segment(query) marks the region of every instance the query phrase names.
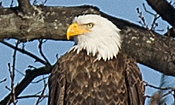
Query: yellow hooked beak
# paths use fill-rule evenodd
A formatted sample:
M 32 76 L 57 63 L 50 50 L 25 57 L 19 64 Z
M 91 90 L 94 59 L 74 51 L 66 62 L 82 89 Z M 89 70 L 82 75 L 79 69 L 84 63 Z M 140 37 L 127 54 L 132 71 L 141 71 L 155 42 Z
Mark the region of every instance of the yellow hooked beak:
M 82 34 L 87 33 L 85 32 L 89 32 L 91 31 L 87 29 L 82 26 L 81 26 L 78 24 L 76 23 L 74 23 L 70 25 L 67 30 L 66 34 L 68 41 L 70 38 L 70 37 Z

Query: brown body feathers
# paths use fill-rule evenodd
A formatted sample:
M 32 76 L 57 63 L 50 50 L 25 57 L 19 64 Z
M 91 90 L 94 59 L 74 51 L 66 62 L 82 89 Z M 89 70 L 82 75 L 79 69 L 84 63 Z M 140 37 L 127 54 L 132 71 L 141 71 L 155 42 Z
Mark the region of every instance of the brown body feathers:
M 78 55 L 75 51 L 70 51 L 60 58 L 56 64 L 53 70 L 49 79 L 49 105 L 144 105 L 144 87 L 140 71 L 134 59 L 123 54 L 119 53 L 117 57 L 113 59 L 105 61 L 103 60 L 96 60 L 96 57 L 91 55 L 87 55 L 85 51 L 81 51 Z

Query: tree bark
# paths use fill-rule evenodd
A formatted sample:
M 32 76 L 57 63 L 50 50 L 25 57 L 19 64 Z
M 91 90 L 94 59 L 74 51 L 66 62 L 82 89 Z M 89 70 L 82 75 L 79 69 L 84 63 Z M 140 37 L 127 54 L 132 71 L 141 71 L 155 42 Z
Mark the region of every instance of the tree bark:
M 175 76 L 175 52 L 175 48 L 172 46 L 175 46 L 175 42 L 173 38 L 171 37 L 164 36 L 146 29 L 139 26 L 123 20 L 113 17 L 110 16 L 101 12 L 101 15 L 109 19 L 110 20 L 123 31 L 120 32 L 123 39 L 122 48 L 122 52 L 126 53 L 131 56 L 135 58 L 137 61 L 138 62 L 152 68 L 157 71 L 161 72 L 167 75 Z
M 46 39 L 61 40 L 65 40 L 65 36 L 66 28 L 71 22 L 74 16 L 76 16 L 82 14 L 94 13 L 99 14 L 99 10 L 95 7 L 89 6 L 69 7 L 57 7 L 37 6 L 33 6 L 33 5 L 30 7 L 34 8 L 29 10 L 33 10 L 31 15 L 27 14 L 27 15 L 22 13 L 18 7 L 12 8 L 0 8 L 0 40 L 2 40 L 6 38 L 13 38 L 18 39 L 21 41 L 27 41 L 37 39 Z
M 52 68 L 53 67 L 47 66 L 43 66 L 45 67 L 41 67 L 37 69 L 31 70 L 26 70 L 26 74 L 25 76 L 20 83 L 15 86 L 15 94 L 16 98 L 28 85 L 32 82 L 32 80 L 38 76 L 50 73 Z M 4 99 L 0 101 L 0 105 L 11 105 L 9 104 L 13 101 L 11 99 L 12 95 L 10 92 Z
M 175 46 L 175 42 L 172 38 L 163 36 L 145 29 L 139 26 L 124 20 L 113 17 L 102 12 L 96 7 L 88 6 L 66 7 L 58 7 L 36 6 L 32 6 L 36 12 L 34 12 L 31 16 L 20 14 L 18 8 L 1 8 L 0 11 L 1 16 L 0 23 L 2 24 L 0 27 L 0 38 L 1 40 L 9 38 L 13 38 L 18 39 L 21 41 L 25 41 L 37 39 L 45 39 L 62 40 L 66 40 L 65 33 L 67 27 L 71 22 L 74 16 L 91 13 L 99 14 L 109 19 L 118 27 L 122 30 L 121 33 L 123 40 L 122 51 L 135 58 L 138 62 L 150 67 L 165 74 L 175 76 L 175 70 L 174 72 L 175 67 L 174 63 L 175 57 L 174 58 L 175 48 L 172 46 Z
M 66 40 L 65 33 L 67 27 L 71 22 L 74 16 L 85 14 L 98 14 L 103 16 L 107 18 L 112 21 L 115 25 L 121 29 L 121 35 L 123 39 L 122 48 L 122 52 L 126 53 L 131 56 L 135 58 L 138 62 L 150 67 L 158 71 L 168 75 L 175 76 L 175 56 L 174 58 L 175 52 L 175 42 L 173 38 L 165 36 L 163 36 L 145 29 L 139 26 L 124 20 L 113 17 L 102 12 L 96 7 L 90 6 L 65 7 L 52 7 L 40 5 L 41 6 L 34 6 L 29 4 L 29 0 L 18 0 L 19 6 L 12 8 L 0 8 L 0 41 L 11 38 L 17 39 L 21 41 L 29 41 L 37 39 L 43 39 L 62 40 Z M 28 70 L 23 80 L 16 86 L 15 91 L 17 96 L 21 93 L 35 77 L 45 74 L 50 73 L 51 67 L 46 66 L 32 71 Z M 161 2 L 165 0 L 159 0 L 159 2 L 156 0 L 147 0 L 150 6 L 158 12 L 162 17 L 164 19 L 168 22 L 174 27 L 174 20 L 175 12 L 168 13 L 160 8 Z M 0 104 L 5 104 L 9 102 L 11 93 L 0 102 Z M 159 3 L 158 7 L 156 7 L 155 3 Z M 175 11 L 172 9 L 171 7 L 171 11 Z M 164 7 L 162 8 L 166 8 L 165 4 Z
M 173 26 L 174 28 L 175 26 L 175 10 L 173 6 L 165 0 L 146 0 L 149 5 L 159 14 L 160 14 L 160 15 L 162 18 L 163 19 Z

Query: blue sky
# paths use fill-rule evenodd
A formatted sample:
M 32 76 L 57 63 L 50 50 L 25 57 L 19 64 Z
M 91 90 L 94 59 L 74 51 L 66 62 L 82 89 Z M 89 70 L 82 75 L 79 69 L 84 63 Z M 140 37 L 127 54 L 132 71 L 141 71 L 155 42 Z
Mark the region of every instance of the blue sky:
M 153 16 L 150 15 L 143 10 L 142 3 L 144 3 L 147 5 L 147 9 L 153 12 L 152 10 L 147 4 L 144 0 L 110 0 L 111 1 L 103 0 L 48 0 L 46 4 L 46 5 L 51 6 L 71 6 L 88 4 L 90 5 L 94 5 L 100 8 L 100 10 L 113 16 L 127 20 L 136 24 L 138 24 L 139 19 L 136 10 L 136 8 L 138 8 L 142 11 L 148 25 L 150 25 L 152 20 L 153 20 Z M 2 78 L 8 78 L 5 82 L 0 84 L 0 100 L 2 100 L 4 96 L 8 94 L 9 92 L 5 87 L 5 86 L 9 86 L 10 88 L 10 82 L 8 68 L 7 63 L 12 63 L 12 60 L 13 50 L 0 43 L 0 68 L 1 66 L 0 73 L 0 80 L 4 79 Z M 43 49 L 44 53 L 53 65 L 56 60 L 56 53 L 60 56 L 66 52 L 73 44 L 72 42 L 54 41 L 48 41 L 44 44 Z M 142 72 L 143 78 L 145 81 L 157 86 L 159 86 L 160 82 L 160 78 L 161 74 L 149 68 L 142 65 L 138 64 Z M 25 74 L 25 70 L 28 68 L 28 64 L 37 67 L 43 66 L 39 63 L 35 63 L 33 59 L 27 56 L 17 52 L 17 56 L 16 69 Z M 34 94 L 40 90 L 42 89 L 43 83 L 41 82 L 39 83 L 33 83 L 28 86 L 22 93 L 22 95 L 29 95 Z M 37 55 L 38 56 L 40 56 L 37 46 L 38 46 L 38 42 L 36 41 L 32 41 L 34 42 L 27 42 L 25 45 L 25 49 Z M 17 105 L 29 105 L 33 105 L 36 101 L 36 99 L 33 98 L 29 99 L 20 99 Z M 159 25 L 158 29 L 165 29 L 169 25 L 168 24 L 160 19 L 158 21 Z M 167 86 L 175 86 L 174 77 L 167 77 Z M 16 72 L 15 80 L 15 84 L 19 83 L 20 81 L 23 77 L 20 73 Z M 155 89 L 150 88 L 146 88 L 146 93 L 147 95 L 151 95 L 154 93 Z M 1 0 L 6 7 L 10 5 L 10 0 Z M 171 96 L 168 100 L 170 105 L 172 102 L 172 97 Z M 46 104 L 47 99 L 40 104 L 42 105 L 46 105 Z M 14 40 L 8 40 L 8 42 L 13 43 L 16 41 Z M 33 81 L 37 81 L 42 77 L 38 77 Z M 38 3 L 41 3 L 45 0 L 38 0 Z M 147 104 L 146 105 L 148 104 L 149 100 L 147 100 Z M 47 94 L 48 90 L 46 90 Z M 174 1 L 175 3 L 175 0 L 171 0 Z

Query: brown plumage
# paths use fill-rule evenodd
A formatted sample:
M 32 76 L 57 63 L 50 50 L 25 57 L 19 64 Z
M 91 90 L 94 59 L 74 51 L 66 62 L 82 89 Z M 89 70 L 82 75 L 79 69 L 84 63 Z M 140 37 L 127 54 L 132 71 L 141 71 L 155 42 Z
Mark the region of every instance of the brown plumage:
M 141 74 L 135 60 L 128 56 L 120 52 L 119 52 L 121 45 L 120 30 L 113 23 L 106 19 L 98 15 L 90 15 L 85 15 L 77 17 L 73 20 L 73 24 L 68 27 L 67 32 L 67 39 L 74 36 L 75 45 L 64 55 L 58 60 L 53 69 L 51 75 L 49 79 L 49 105 L 144 105 L 144 87 L 142 79 Z
M 140 72 L 134 59 L 125 55 L 119 53 L 116 59 L 114 59 L 107 61 L 102 60 L 98 61 L 94 60 L 97 59 L 91 55 L 87 56 L 86 52 L 82 51 L 78 54 L 75 52 L 71 51 L 60 58 L 57 63 L 56 63 L 49 80 L 49 86 L 50 91 L 49 98 L 49 105 L 143 105 L 144 101 L 144 87 Z

